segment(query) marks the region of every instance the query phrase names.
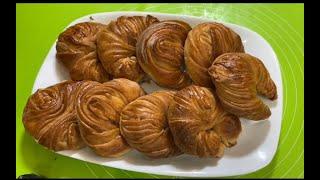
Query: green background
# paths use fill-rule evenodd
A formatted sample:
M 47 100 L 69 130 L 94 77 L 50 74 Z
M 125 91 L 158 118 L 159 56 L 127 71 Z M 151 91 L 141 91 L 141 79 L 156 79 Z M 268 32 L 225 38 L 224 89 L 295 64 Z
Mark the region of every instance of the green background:
M 263 177 L 304 177 L 304 4 L 298 4 L 16 4 L 16 11 L 16 136 L 16 176 L 26 173 L 35 173 L 50 177 L 80 177 L 129 178 L 135 177 L 148 178 L 159 178 L 164 176 L 127 171 L 84 162 L 52 153 L 46 150 L 32 140 L 30 136 L 25 133 L 21 119 L 23 108 L 31 91 L 37 74 L 46 55 L 60 32 L 71 22 L 77 18 L 91 13 L 117 11 L 139 11 L 158 12 L 190 15 L 228 22 L 244 26 L 257 32 L 269 42 L 275 51 L 280 62 L 283 82 L 284 106 L 281 134 L 277 152 L 272 162 L 264 168 L 256 172 L 238 177 L 242 178 Z

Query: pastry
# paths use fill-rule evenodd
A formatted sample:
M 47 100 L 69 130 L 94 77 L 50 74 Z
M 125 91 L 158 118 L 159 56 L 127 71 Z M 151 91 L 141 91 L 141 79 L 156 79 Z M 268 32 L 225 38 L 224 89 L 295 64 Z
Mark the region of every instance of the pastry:
M 241 123 L 238 117 L 224 111 L 212 92 L 207 88 L 194 85 L 191 85 L 177 92 L 174 96 L 169 106 L 167 114 L 169 125 L 171 131 L 176 145 L 185 153 L 201 157 L 220 157 L 223 155 L 225 147 L 230 147 L 236 144 L 239 135 L 241 131 Z
M 231 52 L 244 52 L 244 48 L 240 36 L 230 29 L 222 24 L 213 22 L 206 22 L 208 23 L 203 23 L 196 26 L 191 30 L 187 37 L 184 49 L 184 55 L 187 71 L 194 83 L 197 85 L 208 87 L 212 87 L 212 83 L 209 75 L 207 70 L 211 65 L 215 58 L 224 53 Z
M 104 157 L 117 157 L 123 155 L 131 149 L 120 134 L 119 126 L 120 114 L 123 109 L 128 103 L 145 94 L 143 90 L 137 83 L 127 79 L 119 78 L 91 87 L 84 89 L 81 94 L 77 97 L 77 105 L 76 110 L 79 120 L 80 133 L 86 145 L 92 149 L 97 154 Z
M 166 116 L 167 110 L 170 102 L 175 92 L 173 91 L 166 91 L 157 91 L 147 95 L 140 97 L 127 105 L 122 111 L 120 121 L 120 127 L 121 133 L 131 147 L 136 149 L 140 152 L 151 158 L 164 158 L 181 154 L 180 150 L 175 145 L 169 128 Z
M 78 121 L 75 109 L 75 99 L 79 86 L 84 83 L 82 82 L 65 81 L 43 89 L 40 89 L 30 96 L 24 109 L 23 114 L 23 123 L 26 130 L 38 143 L 53 151 L 70 150 L 75 150 L 84 147 L 85 145 L 81 138 L 78 125 Z
M 260 120 L 268 118 L 271 114 L 269 107 L 256 95 L 262 95 L 271 100 L 277 99 L 277 90 L 275 85 L 263 63 L 257 58 L 245 53 L 226 53 L 217 58 L 209 69 L 209 73 L 216 88 L 216 91 L 224 109 L 238 116 L 253 120 Z
M 68 28 L 63 32 L 59 35 L 58 40 L 56 44 L 57 58 L 69 71 L 70 76 L 72 80 L 92 80 L 102 82 L 109 81 L 109 75 L 107 74 L 98 58 L 96 50 L 96 37 L 98 32 L 107 27 L 104 25 L 99 23 L 89 22 L 82 22 L 74 25 Z
M 157 23 L 158 19 L 152 16 L 149 15 L 145 16 L 122 16 L 118 17 L 116 21 L 112 21 L 108 24 L 108 28 L 101 31 L 98 35 L 98 54 L 101 61 L 105 70 L 115 78 L 126 78 L 138 82 L 144 79 L 145 74 L 141 69 L 135 57 L 136 53 L 136 45 L 137 39 L 144 29 L 145 29 L 152 24 Z
M 170 21 L 163 21 L 159 23 L 149 26 L 142 34 L 139 38 L 137 42 L 137 47 L 136 51 L 137 55 L 137 59 L 142 69 L 150 76 L 153 81 L 159 85 L 167 88 L 171 88 L 180 89 L 190 84 L 191 81 L 188 75 L 184 69 L 184 45 L 187 35 L 191 28 L 186 22 L 180 21 L 168 20 Z

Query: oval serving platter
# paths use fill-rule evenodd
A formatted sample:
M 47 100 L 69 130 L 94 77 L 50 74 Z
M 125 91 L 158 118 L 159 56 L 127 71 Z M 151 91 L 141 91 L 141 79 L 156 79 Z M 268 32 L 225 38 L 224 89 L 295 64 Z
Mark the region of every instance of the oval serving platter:
M 268 165 L 272 160 L 276 152 L 280 133 L 282 117 L 283 91 L 280 66 L 274 51 L 270 45 L 258 34 L 247 28 L 238 25 L 222 22 L 220 22 L 232 29 L 240 35 L 244 45 L 246 52 L 255 56 L 262 60 L 277 86 L 278 96 L 277 101 L 273 102 L 263 99 L 266 104 L 270 107 L 272 114 L 268 120 L 258 122 L 248 121 L 241 119 L 243 130 L 236 146 L 226 149 L 224 156 L 218 159 L 214 158 L 200 158 L 184 154 L 179 156 L 165 159 L 149 159 L 138 152 L 134 150 L 119 158 L 103 158 L 96 155 L 88 148 L 84 148 L 76 151 L 61 151 L 56 153 L 80 160 L 116 168 L 153 174 L 174 176 L 195 177 L 215 177 L 240 175 L 256 171 Z M 44 88 L 70 78 L 67 70 L 62 64 L 57 61 L 55 56 L 56 52 L 56 43 L 54 43 L 51 48 L 43 63 L 35 81 L 32 92 L 40 88 Z M 200 23 L 214 21 L 213 20 L 190 16 L 174 14 L 168 14 L 149 12 L 107 12 L 87 15 L 72 22 L 68 27 L 80 22 L 90 21 L 103 23 L 107 23 L 121 16 L 145 15 L 149 14 L 156 17 L 160 20 L 170 20 L 168 19 L 182 20 L 188 23 L 193 27 Z M 152 82 L 150 83 L 143 83 L 142 86 L 147 93 L 163 89 Z

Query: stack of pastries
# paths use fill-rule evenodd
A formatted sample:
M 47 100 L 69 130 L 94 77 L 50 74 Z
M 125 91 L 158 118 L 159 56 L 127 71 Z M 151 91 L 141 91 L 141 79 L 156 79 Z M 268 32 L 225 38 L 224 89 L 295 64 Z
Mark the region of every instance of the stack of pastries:
M 183 154 L 193 155 L 199 157 L 222 157 L 225 149 L 236 145 L 242 129 L 240 117 L 255 121 L 267 119 L 271 114 L 269 107 L 262 101 L 258 95 L 264 96 L 271 100 L 277 100 L 277 90 L 275 85 L 262 61 L 252 55 L 246 53 L 240 37 L 236 32 L 220 23 L 212 22 L 201 23 L 193 27 L 181 20 L 165 20 L 161 21 L 155 17 L 149 15 L 145 16 L 122 16 L 106 24 L 91 22 L 84 22 L 73 25 L 60 34 L 56 45 L 56 59 L 68 69 L 71 80 L 67 80 L 43 89 L 39 89 L 29 97 L 23 113 L 23 123 L 26 130 L 38 143 L 53 151 L 70 150 L 75 150 L 88 147 L 96 154 L 103 157 L 120 157 L 132 149 L 136 150 L 151 158 L 166 158 Z M 164 89 L 147 94 L 140 85 L 151 80 Z

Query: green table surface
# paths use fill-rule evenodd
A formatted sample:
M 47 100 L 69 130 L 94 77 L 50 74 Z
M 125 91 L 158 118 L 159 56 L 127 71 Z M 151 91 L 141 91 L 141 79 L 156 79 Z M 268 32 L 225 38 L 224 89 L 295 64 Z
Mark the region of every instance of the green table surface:
M 233 23 L 247 27 L 263 36 L 271 45 L 275 51 L 281 66 L 284 100 L 282 127 L 277 152 L 271 163 L 263 169 L 246 175 L 236 176 L 237 178 L 288 177 L 304 178 L 304 4 L 299 4 L 16 4 L 16 132 L 16 176 L 31 172 L 49 177 L 76 177 L 81 178 L 85 177 L 96 178 L 158 178 L 162 177 L 179 178 L 121 170 L 94 164 L 62 156 L 46 150 L 34 142 L 30 136 L 25 133 L 22 122 L 22 114 L 24 106 L 30 94 L 37 74 L 46 55 L 60 32 L 71 22 L 77 18 L 92 13 L 118 11 L 136 11 L 157 12 L 196 16 Z

